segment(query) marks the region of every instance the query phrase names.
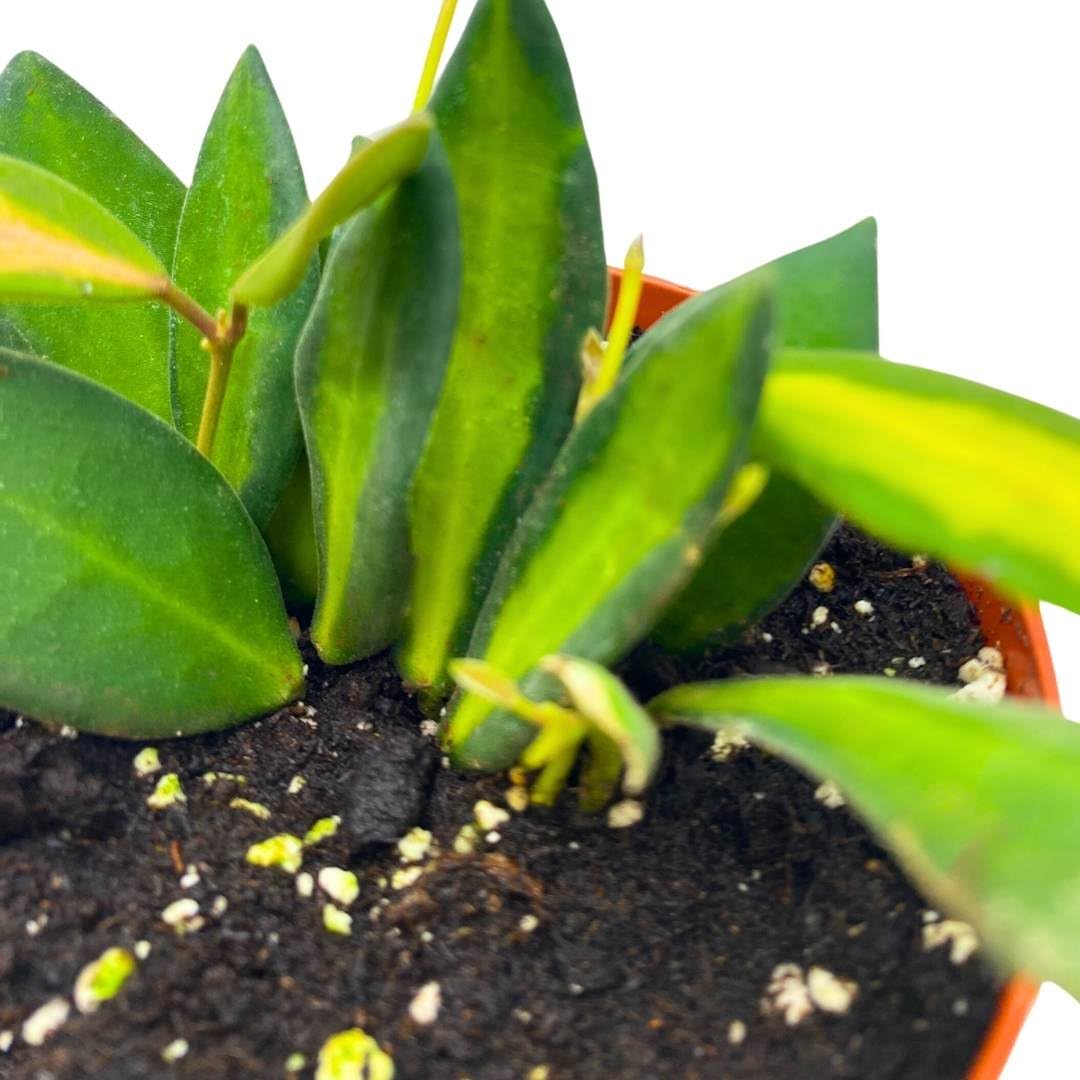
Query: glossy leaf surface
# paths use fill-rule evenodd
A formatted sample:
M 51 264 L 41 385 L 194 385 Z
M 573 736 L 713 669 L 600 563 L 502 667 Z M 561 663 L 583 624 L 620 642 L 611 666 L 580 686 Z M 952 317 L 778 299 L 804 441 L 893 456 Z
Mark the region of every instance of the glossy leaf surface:
M 0 152 L 41 166 L 82 190 L 127 226 L 149 248 L 164 267 L 171 266 L 184 186 L 170 171 L 128 128 L 83 88 L 42 57 L 27 51 L 16 56 L 0 76 Z M 13 328 L 6 340 L 107 385 L 166 419 L 170 417 L 167 366 L 169 312 L 156 302 L 115 305 L 21 305 L 0 307 L 0 320 Z
M 464 651 L 475 615 L 493 576 L 503 546 L 570 427 L 580 381 L 579 351 L 587 329 L 603 322 L 606 279 L 596 181 L 559 36 L 541 0 L 480 0 L 434 95 L 431 105 L 450 159 L 460 203 L 463 261 L 461 306 L 453 353 L 427 450 L 417 474 L 411 509 L 416 566 L 414 600 L 408 639 L 401 660 L 405 676 L 417 685 L 443 684 L 447 659 Z
M 242 273 L 231 291 L 236 303 L 262 307 L 273 305 L 286 297 L 301 284 L 321 241 L 332 234 L 334 229 L 415 171 L 424 159 L 432 131 L 432 120 L 424 113 L 410 118 L 360 146 L 323 192 L 263 254 Z
M 779 354 L 763 394 L 759 429 L 761 454 L 861 526 L 903 550 L 927 552 L 1000 584 L 1017 595 L 1041 598 L 1080 611 L 1080 487 L 1080 420 L 1013 396 L 953 376 L 884 361 L 870 354 L 785 350 Z
M 301 663 L 285 619 L 276 579 L 262 540 L 235 494 L 207 461 L 173 429 L 107 389 L 52 364 L 7 351 L 0 355 L 0 636 L 0 703 L 35 717 L 109 735 L 164 737 L 220 728 L 270 710 L 300 694 L 303 686 Z
M 293 140 L 276 94 L 257 51 L 250 47 L 239 61 L 223 93 L 204 140 L 180 222 L 173 276 L 178 285 L 213 313 L 225 306 L 235 276 L 290 225 L 307 203 L 303 177 Z M 301 435 L 293 385 L 293 355 L 317 285 L 317 269 L 312 261 L 299 287 L 277 305 L 251 312 L 246 333 L 233 356 L 231 373 L 211 458 L 240 495 L 258 525 L 265 526 L 300 455 Z M 197 434 L 209 370 L 209 358 L 196 331 L 180 320 L 174 320 L 169 362 L 177 427 L 193 442 Z
M 735 729 L 819 778 L 830 778 L 926 893 L 946 911 L 972 922 L 1005 970 L 1022 970 L 1060 983 L 1072 993 L 1080 992 L 1080 910 L 1075 899 L 1080 889 L 1080 728 L 1046 709 L 1008 704 L 985 706 L 951 700 L 946 692 L 887 680 L 853 677 L 814 679 L 790 677 L 691 684 L 667 692 L 648 706 L 659 719 L 717 729 Z
M 706 643 L 728 640 L 760 617 L 783 598 L 813 560 L 834 526 L 834 514 L 796 481 L 776 470 L 750 510 L 713 536 L 701 567 L 666 612 L 651 637 L 664 648 L 678 651 L 691 650 Z M 876 223 L 869 218 L 838 235 L 769 263 L 776 280 L 776 340 L 786 346 L 877 350 L 878 334 L 876 249 Z
M 436 136 L 424 165 L 392 194 L 354 219 L 335 242 L 297 356 L 297 388 L 313 480 L 313 501 L 319 557 L 319 588 L 311 635 L 323 659 L 343 664 L 382 649 L 399 638 L 407 605 L 411 569 L 406 495 L 427 436 L 449 357 L 459 302 L 460 258 L 456 197 L 448 164 Z
M 479 620 L 468 654 L 486 660 L 522 684 L 529 696 L 550 696 L 550 677 L 533 671 L 544 654 L 560 652 L 603 663 L 614 660 L 645 633 L 673 591 L 683 584 L 700 558 L 702 544 L 746 451 L 767 359 L 771 312 L 767 276 L 752 275 L 686 302 L 635 343 L 617 387 L 576 427 L 512 539 Z M 460 700 L 451 714 L 450 739 L 459 762 L 475 767 L 500 768 L 514 760 L 528 734 L 521 722 L 472 696 Z

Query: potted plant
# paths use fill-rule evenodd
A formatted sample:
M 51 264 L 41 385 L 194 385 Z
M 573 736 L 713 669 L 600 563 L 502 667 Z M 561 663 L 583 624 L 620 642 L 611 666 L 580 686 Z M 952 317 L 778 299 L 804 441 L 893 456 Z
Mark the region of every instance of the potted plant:
M 1017 649 L 1021 625 L 991 593 L 975 617 L 960 585 L 928 557 L 898 555 L 836 519 L 839 512 L 884 542 L 976 572 L 996 589 L 1080 608 L 1080 569 L 1073 546 L 1080 422 L 976 384 L 879 359 L 873 221 L 693 298 L 643 278 L 643 248 L 632 244 L 603 340 L 607 287 L 595 179 L 562 48 L 542 0 L 481 0 L 437 87 L 435 78 L 454 3 L 443 3 L 411 115 L 354 150 L 331 184 L 309 204 L 289 130 L 258 53 L 244 53 L 213 116 L 188 190 L 95 99 L 38 56 L 16 56 L 0 84 L 0 706 L 0 1068 L 56 1075 L 556 1076 L 575 1075 L 965 1074 L 996 1001 L 998 972 L 1024 971 L 1079 987 L 1073 890 L 1080 737 L 1052 711 L 998 702 L 1007 680 L 1044 657 Z M 989 1076 L 1011 1029 L 1007 1018 L 991 1033 L 977 1076 Z M 982 448 L 1004 438 L 1013 456 L 992 474 L 978 467 Z

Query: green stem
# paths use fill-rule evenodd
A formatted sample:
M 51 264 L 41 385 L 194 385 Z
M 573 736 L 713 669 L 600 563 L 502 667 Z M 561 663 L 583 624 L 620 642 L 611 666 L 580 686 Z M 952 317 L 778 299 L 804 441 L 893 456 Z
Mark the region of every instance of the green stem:
M 590 380 L 587 373 L 580 393 L 575 420 L 579 423 L 614 387 L 631 338 L 643 287 L 644 251 L 640 235 L 631 245 L 627 253 L 617 301 L 610 325 L 607 342 L 594 375 Z
M 414 101 L 413 113 L 420 112 L 426 107 L 431 94 L 455 9 L 457 0 L 443 0 L 426 57 L 424 66 Z
M 174 282 L 169 281 L 161 295 L 160 299 L 198 330 L 209 342 L 216 338 L 220 329 L 217 321 L 191 297 L 180 289 Z
M 206 336 L 205 343 L 211 358 L 210 370 L 202 410 L 196 444 L 197 448 L 207 459 L 211 458 L 232 365 L 233 354 L 246 329 L 247 309 L 237 304 L 227 320 L 223 317 L 216 322 L 213 336 Z

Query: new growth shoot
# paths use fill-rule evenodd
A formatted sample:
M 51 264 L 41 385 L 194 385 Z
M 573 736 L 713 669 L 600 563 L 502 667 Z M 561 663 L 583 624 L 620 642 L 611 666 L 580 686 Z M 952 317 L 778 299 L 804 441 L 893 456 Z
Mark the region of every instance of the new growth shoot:
M 581 422 L 595 406 L 615 385 L 632 336 L 643 285 L 644 255 L 643 239 L 640 235 L 632 243 L 626 255 L 619 293 L 611 322 L 606 345 L 602 344 L 597 335 L 590 334 L 583 348 L 583 381 L 575 417 L 576 422 Z
M 536 702 L 525 696 L 511 679 L 487 662 L 474 659 L 453 660 L 449 671 L 462 689 L 478 695 L 539 728 L 518 761 L 525 772 L 539 772 L 529 795 L 533 803 L 551 806 L 562 790 L 583 748 L 588 752 L 580 773 L 581 805 L 587 811 L 599 810 L 612 798 L 622 776 L 622 788 L 629 794 L 640 794 L 654 775 L 660 752 L 656 725 L 614 676 L 600 665 L 578 658 L 553 654 L 541 660 L 540 668 L 560 681 L 571 700 L 572 708 L 552 701 Z
M 443 0 L 432 36 L 413 104 L 413 114 L 418 113 L 425 109 L 429 101 L 458 0 Z

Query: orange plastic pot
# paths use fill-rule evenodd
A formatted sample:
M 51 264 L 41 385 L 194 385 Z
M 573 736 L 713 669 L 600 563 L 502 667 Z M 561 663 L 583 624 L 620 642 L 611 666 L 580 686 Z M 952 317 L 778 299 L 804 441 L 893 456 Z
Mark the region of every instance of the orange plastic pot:
M 986 641 L 1001 650 L 1005 658 L 1009 693 L 1017 697 L 1037 699 L 1055 707 L 1059 705 L 1058 692 L 1045 632 L 1037 607 L 1008 604 L 984 582 L 958 573 L 958 579 L 975 607 Z M 987 1034 L 968 1074 L 968 1080 L 998 1080 L 1037 992 L 1037 983 L 1022 977 L 1015 977 L 1003 989 Z M 659 279 L 646 277 L 637 317 L 637 325 L 647 328 L 684 300 L 695 295 L 695 291 Z M 610 272 L 612 307 L 617 298 L 622 272 L 613 268 Z

